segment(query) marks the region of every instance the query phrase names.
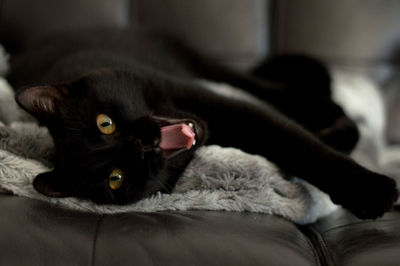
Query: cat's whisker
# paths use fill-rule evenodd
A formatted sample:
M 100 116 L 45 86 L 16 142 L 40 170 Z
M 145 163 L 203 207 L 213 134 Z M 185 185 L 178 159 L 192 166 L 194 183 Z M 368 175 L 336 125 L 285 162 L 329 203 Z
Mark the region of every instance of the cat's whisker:
M 167 184 L 163 184 L 160 180 L 157 179 L 158 184 L 162 187 L 161 188 L 168 192 L 172 192 L 172 190 L 173 188 Z M 167 188 L 166 185 L 169 187 L 171 188 Z

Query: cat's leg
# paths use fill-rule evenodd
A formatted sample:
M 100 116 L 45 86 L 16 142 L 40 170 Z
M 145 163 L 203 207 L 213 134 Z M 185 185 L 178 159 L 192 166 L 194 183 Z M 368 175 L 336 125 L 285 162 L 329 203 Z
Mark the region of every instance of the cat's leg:
M 268 105 L 256 106 L 245 103 L 196 89 L 185 95 L 181 94 L 175 100 L 175 104 L 182 109 L 189 110 L 208 121 L 210 135 L 208 143 L 236 147 L 250 153 L 262 155 L 279 166 L 286 173 L 297 176 L 313 184 L 329 194 L 334 202 L 348 209 L 360 218 L 375 218 L 380 216 L 391 208 L 398 196 L 398 192 L 394 180 L 382 175 L 367 170 L 345 155 L 334 150 L 323 143 L 312 134 Z
M 283 100 L 283 105 L 278 101 L 278 109 L 283 111 L 287 116 L 292 117 L 298 122 L 306 127 L 327 144 L 340 151 L 349 152 L 353 149 L 359 137 L 359 133 L 356 124 L 346 116 L 342 108 L 335 103 L 332 98 L 332 79 L 328 67 L 322 62 L 317 59 L 307 56 L 299 54 L 290 54 L 286 55 L 275 56 L 263 61 L 250 72 L 255 76 L 270 81 L 279 82 L 285 85 L 284 93 L 287 94 Z
M 227 83 L 244 90 L 259 98 L 269 103 L 287 116 L 303 126 L 324 142 L 335 149 L 348 154 L 355 146 L 359 137 L 359 133 L 356 125 L 352 120 L 347 117 L 342 108 L 335 103 L 331 98 L 331 82 L 328 70 L 316 60 L 310 58 L 299 56 L 286 56 L 268 61 L 254 71 L 258 75 L 254 75 L 247 73 L 240 73 L 221 67 L 213 65 L 209 67 L 205 74 L 208 78 Z

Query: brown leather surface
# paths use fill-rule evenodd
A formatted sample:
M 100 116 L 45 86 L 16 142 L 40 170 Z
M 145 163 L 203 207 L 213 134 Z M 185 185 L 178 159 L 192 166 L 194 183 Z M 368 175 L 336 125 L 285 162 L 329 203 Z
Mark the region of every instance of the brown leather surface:
M 138 25 L 148 27 L 166 32 L 183 40 L 196 50 L 213 58 L 222 63 L 242 69 L 251 66 L 267 54 L 269 43 L 269 5 L 271 1 L 263 0 L 209 0 L 193 1 L 171 0 L 131 0 L 131 22 Z
M 135 253 L 136 262 L 140 265 L 263 265 L 267 264 L 274 265 L 280 264 L 285 265 L 312 265 L 316 263 L 313 252 L 307 239 L 290 223 L 279 218 L 270 216 L 246 213 L 214 212 L 192 212 L 155 213 L 151 214 L 132 214 L 105 218 L 99 230 L 99 235 L 103 241 L 99 240 L 96 248 L 98 261 L 103 265 L 123 265 L 125 254 Z M 125 236 L 126 245 L 112 245 L 121 241 L 121 235 Z M 121 228 L 121 221 L 124 221 Z
M 47 35 L 61 30 L 103 27 L 126 27 L 129 23 L 164 31 L 182 39 L 198 50 L 226 64 L 241 68 L 248 67 L 256 62 L 266 54 L 268 46 L 268 1 L 264 0 L 214 0 L 192 1 L 170 0 L 80 0 L 0 0 L 0 43 L 6 44 L 9 49 L 19 50 Z
M 381 219 L 365 221 L 360 220 L 347 212 L 343 210 L 339 210 L 330 216 L 309 227 L 310 231 L 314 234 L 313 238 L 318 241 L 317 245 L 324 257 L 325 265 L 350 265 L 355 266 L 400 265 L 400 214 L 399 210 L 394 210 L 393 212 L 385 214 Z
M 44 202 L 0 193 L 0 208 L 2 212 L 0 219 L 0 265 L 127 265 L 131 264 L 140 265 L 397 265 L 400 261 L 400 212 L 394 211 L 375 221 L 361 221 L 350 214 L 341 210 L 315 224 L 298 229 L 295 225 L 279 217 L 250 213 L 199 211 L 147 213 L 133 213 L 114 215 L 99 215 L 65 210 Z
M 6 44 L 9 49 L 19 49 L 25 47 L 43 37 L 60 30 L 65 30 L 81 28 L 110 27 L 122 27 L 127 25 L 129 13 L 127 9 L 128 5 L 128 1 L 122 0 L 58 0 L 37 0 L 33 1 L 27 0 L 0 0 L 0 43 Z
M 339 0 L 331 1 L 309 0 L 296 1 L 286 0 L 277 0 L 274 12 L 274 33 L 272 37 L 274 44 L 274 51 L 282 53 L 300 52 L 313 55 L 323 59 L 332 64 L 346 65 L 360 67 L 371 66 L 381 63 L 390 57 L 393 50 L 399 47 L 400 27 L 400 2 L 396 0 L 373 1 L 357 0 Z
M 114 215 L 100 215 L 64 210 L 44 202 L 4 194 L 0 194 L 0 207 L 2 214 L 0 218 L 0 265 L 314 265 L 318 262 L 309 240 L 292 223 L 277 217 L 251 213 L 220 212 L 202 211 L 146 213 L 134 213 Z
M 0 194 L 0 265 L 91 265 L 91 257 L 94 241 L 96 234 L 96 225 L 99 219 L 97 216 L 81 213 L 77 214 L 56 208 L 51 208 L 41 202 L 8 195 Z

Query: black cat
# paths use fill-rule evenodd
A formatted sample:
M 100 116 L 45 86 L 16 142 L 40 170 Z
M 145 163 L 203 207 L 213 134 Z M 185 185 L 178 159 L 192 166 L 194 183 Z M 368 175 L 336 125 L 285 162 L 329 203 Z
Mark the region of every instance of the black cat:
M 22 87 L 16 94 L 16 101 L 48 128 L 54 139 L 56 150 L 55 167 L 53 171 L 38 175 L 34 181 L 35 189 L 48 196 L 75 196 L 101 203 L 123 204 L 136 201 L 157 191 L 170 192 L 179 176 L 191 159 L 197 148 L 206 143 L 237 147 L 247 152 L 261 155 L 275 163 L 287 174 L 299 176 L 328 193 L 334 202 L 342 205 L 360 218 L 375 218 L 390 210 L 398 195 L 395 183 L 392 179 L 370 171 L 360 166 L 342 152 L 349 152 L 357 142 L 358 134 L 356 126 L 330 98 L 330 78 L 325 68 L 315 60 L 300 56 L 284 57 L 266 62 L 251 74 L 235 73 L 202 59 L 183 46 L 166 38 L 136 29 L 127 31 L 102 31 L 64 34 L 45 41 L 25 54 L 13 57 L 10 81 L 14 87 Z M 198 79 L 224 82 L 244 89 L 265 102 L 264 104 L 251 104 L 236 98 L 228 98 L 205 88 Z

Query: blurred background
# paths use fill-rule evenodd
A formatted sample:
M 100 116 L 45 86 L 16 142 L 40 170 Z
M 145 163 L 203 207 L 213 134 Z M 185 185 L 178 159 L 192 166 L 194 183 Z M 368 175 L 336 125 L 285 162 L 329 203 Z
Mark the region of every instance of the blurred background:
M 400 80 L 399 76 L 400 48 L 400 0 L 341 0 L 331 1 L 309 0 L 191 0 L 34 0 L 0 0 L 0 41 L 10 53 L 20 50 L 45 35 L 65 29 L 107 27 L 127 27 L 132 24 L 161 30 L 185 40 L 197 50 L 217 61 L 240 70 L 246 71 L 266 56 L 277 54 L 294 53 L 303 53 L 315 56 L 334 68 L 350 69 L 365 73 L 375 81 L 383 91 L 387 101 L 387 134 L 389 142 L 400 143 Z

